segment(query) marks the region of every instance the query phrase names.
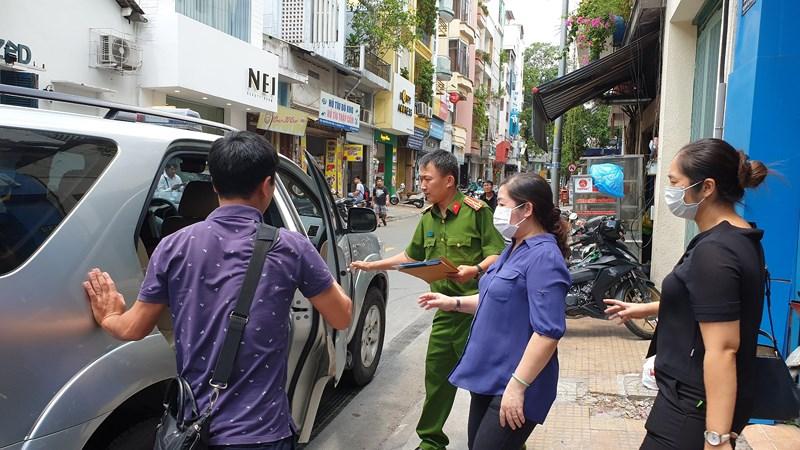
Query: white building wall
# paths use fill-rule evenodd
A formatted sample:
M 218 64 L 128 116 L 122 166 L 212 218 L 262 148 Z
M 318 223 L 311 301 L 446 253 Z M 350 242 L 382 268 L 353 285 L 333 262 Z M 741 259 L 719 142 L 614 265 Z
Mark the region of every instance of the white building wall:
M 0 38 L 28 46 L 31 50 L 32 59 L 28 67 L 17 63 L 14 68 L 39 74 L 39 89 L 46 88 L 61 92 L 133 104 L 137 102 L 137 79 L 135 75 L 125 75 L 114 71 L 91 67 L 97 50 L 92 42 L 90 28 L 111 30 L 134 37 L 140 24 L 130 24 L 121 14 L 120 6 L 112 1 L 98 1 L 89 9 L 82 0 L 41 0 L 34 2 L 27 0 L 3 0 L 3 12 L 0 16 Z M 79 112 L 91 112 L 81 108 L 58 103 L 40 102 L 40 107 Z M 0 69 L 11 69 L 0 62 Z

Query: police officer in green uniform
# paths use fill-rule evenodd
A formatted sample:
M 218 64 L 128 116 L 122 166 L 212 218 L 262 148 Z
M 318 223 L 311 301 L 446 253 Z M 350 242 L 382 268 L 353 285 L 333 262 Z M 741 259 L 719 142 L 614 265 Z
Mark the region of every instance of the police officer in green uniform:
M 400 264 L 445 257 L 458 266 L 458 271 L 447 279 L 433 282 L 430 286 L 432 291 L 456 297 L 477 294 L 479 276 L 494 262 L 505 247 L 505 242 L 493 225 L 493 211 L 480 200 L 464 196 L 457 188 L 458 164 L 454 154 L 441 150 L 424 155 L 419 162 L 421 188 L 432 205 L 424 211 L 411 242 L 403 253 L 378 261 L 367 262 L 357 261 L 351 264 L 352 268 L 366 271 L 389 270 Z M 449 383 L 448 376 L 459 360 L 468 338 L 472 316 L 455 310 L 451 312 L 437 311 L 434 318 L 426 356 L 425 377 L 426 396 L 417 430 L 421 442 L 418 448 L 425 450 L 445 449 L 450 440 L 442 430 L 453 404 L 456 388 Z

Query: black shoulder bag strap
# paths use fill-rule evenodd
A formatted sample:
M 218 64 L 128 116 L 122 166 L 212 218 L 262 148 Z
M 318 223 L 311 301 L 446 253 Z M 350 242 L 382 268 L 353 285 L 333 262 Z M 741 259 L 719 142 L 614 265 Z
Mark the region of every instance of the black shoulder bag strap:
M 223 344 L 220 349 L 211 379 L 209 383 L 216 390 L 223 390 L 227 388 L 229 379 L 243 334 L 245 326 L 249 320 L 249 312 L 261 275 L 267 254 L 274 245 L 278 237 L 278 229 L 261 223 L 257 231 L 254 249 L 234 310 L 229 315 L 228 327 Z

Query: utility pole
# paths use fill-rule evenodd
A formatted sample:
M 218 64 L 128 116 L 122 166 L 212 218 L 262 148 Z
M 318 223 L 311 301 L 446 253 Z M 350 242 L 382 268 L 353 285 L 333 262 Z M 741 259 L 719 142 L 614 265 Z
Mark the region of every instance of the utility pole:
M 554 204 L 558 205 L 560 182 L 560 164 L 562 140 L 562 131 L 563 115 L 555 119 L 554 128 L 554 138 L 551 167 L 551 187 L 554 199 Z M 566 19 L 569 13 L 569 0 L 562 0 L 561 35 L 560 49 L 562 54 L 558 72 L 559 79 L 564 76 L 566 72 L 567 34 Z

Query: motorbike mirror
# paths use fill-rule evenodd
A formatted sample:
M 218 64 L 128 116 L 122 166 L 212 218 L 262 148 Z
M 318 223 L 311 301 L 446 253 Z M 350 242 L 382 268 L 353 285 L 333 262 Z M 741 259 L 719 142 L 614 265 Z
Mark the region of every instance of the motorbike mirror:
M 574 222 L 574 221 L 578 219 L 578 214 L 574 212 L 573 212 L 569 214 L 569 220 Z

